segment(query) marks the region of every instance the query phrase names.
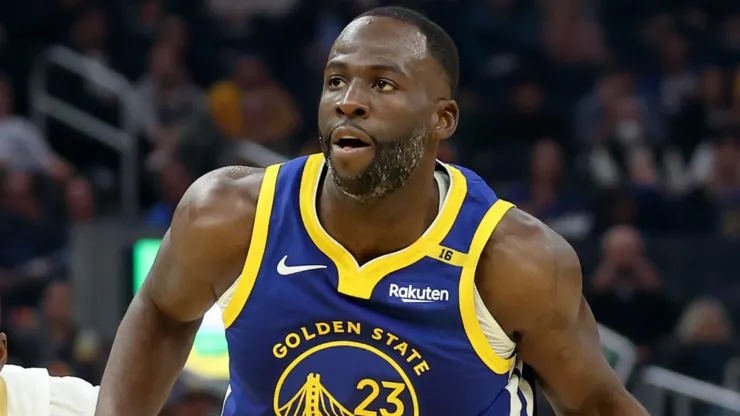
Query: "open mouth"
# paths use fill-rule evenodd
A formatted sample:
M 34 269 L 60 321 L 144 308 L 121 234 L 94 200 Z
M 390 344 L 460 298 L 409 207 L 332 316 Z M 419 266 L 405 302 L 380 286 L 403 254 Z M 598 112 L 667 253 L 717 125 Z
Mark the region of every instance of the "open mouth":
M 341 137 L 336 141 L 335 145 L 342 149 L 350 149 L 361 148 L 370 146 L 371 145 L 357 138 L 353 137 Z

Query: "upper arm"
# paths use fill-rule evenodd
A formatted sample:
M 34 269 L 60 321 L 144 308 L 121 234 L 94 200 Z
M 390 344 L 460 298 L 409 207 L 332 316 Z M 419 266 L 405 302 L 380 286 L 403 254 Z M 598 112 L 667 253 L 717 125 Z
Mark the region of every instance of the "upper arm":
M 170 229 L 164 237 L 155 261 L 140 293 L 144 299 L 152 302 L 161 312 L 178 321 L 189 322 L 201 318 L 236 279 L 240 273 L 248 251 L 258 191 L 262 177 L 261 171 L 232 168 L 212 172 L 199 179 L 189 188 L 176 209 Z
M 485 303 L 502 327 L 516 343 L 518 357 L 534 369 L 552 404 L 562 413 L 578 415 L 624 414 L 610 411 L 629 411 L 636 415 L 640 414 L 639 406 L 628 394 L 604 358 L 595 321 L 588 305 L 582 295 L 581 269 L 576 253 L 564 239 L 532 217 L 514 208 L 503 219 L 484 252 L 476 281 Z

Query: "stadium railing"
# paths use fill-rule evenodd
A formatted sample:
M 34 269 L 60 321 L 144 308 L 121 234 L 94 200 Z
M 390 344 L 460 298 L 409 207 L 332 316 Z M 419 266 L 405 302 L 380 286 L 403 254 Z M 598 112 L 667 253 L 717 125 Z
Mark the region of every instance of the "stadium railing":
M 267 167 L 274 164 L 284 163 L 289 159 L 255 142 L 247 140 L 239 140 L 234 146 L 234 150 L 239 159 L 249 163 L 250 166 Z
M 115 150 L 121 155 L 121 208 L 124 218 L 132 221 L 137 219 L 139 210 L 138 157 L 136 134 L 137 127 L 134 118 L 135 100 L 131 83 L 124 76 L 100 63 L 63 46 L 51 46 L 39 54 L 35 59 L 31 68 L 30 83 L 31 119 L 42 131 L 46 132 L 48 118 L 53 118 L 82 133 L 87 137 Z M 92 82 L 108 90 L 119 99 L 121 127 L 111 125 L 57 97 L 52 96 L 47 89 L 47 79 L 50 68 L 57 66 L 71 72 L 87 81 Z
M 123 217 L 128 220 L 136 220 L 139 210 L 138 153 L 136 136 L 137 126 L 134 116 L 136 103 L 133 94 L 134 88 L 126 77 L 94 60 L 63 46 L 51 46 L 37 56 L 32 66 L 30 80 L 31 120 L 45 133 L 48 119 L 53 118 L 116 151 L 121 155 L 121 204 Z M 88 81 L 97 83 L 117 96 L 120 102 L 120 114 L 121 126 L 114 126 L 57 97 L 52 96 L 47 89 L 47 78 L 49 70 L 55 66 L 60 67 L 77 75 Z M 285 157 L 251 141 L 237 141 L 233 149 L 240 158 L 256 166 L 265 166 L 285 162 Z
M 599 323 L 598 328 L 603 351 L 608 362 L 622 382 L 626 384 L 632 374 L 637 360 L 636 347 L 627 338 L 604 326 Z
M 706 412 L 701 414 L 721 416 L 740 415 L 740 393 L 737 392 L 740 387 L 740 360 L 736 359 L 727 364 L 724 387 L 701 381 L 660 367 L 650 366 L 637 373 L 635 393 L 648 410 L 651 415 L 692 416 L 697 414 L 697 401 L 706 404 Z M 603 350 L 607 360 L 623 383 L 627 384 L 634 371 L 637 361 L 636 348 L 628 339 L 604 326 L 599 324 L 599 331 Z M 713 407 L 713 411 L 707 410 Z
M 729 389 L 676 373 L 660 367 L 651 366 L 646 368 L 641 372 L 635 392 L 637 396 L 646 407 L 651 415 L 691 416 L 697 414 L 697 401 L 710 406 L 700 411 L 704 415 L 717 415 L 721 416 L 740 415 L 740 394 Z M 671 399 L 669 408 L 667 399 Z
M 729 360 L 726 365 L 725 368 L 723 385 L 727 388 L 736 392 L 740 392 L 740 357 L 736 357 Z

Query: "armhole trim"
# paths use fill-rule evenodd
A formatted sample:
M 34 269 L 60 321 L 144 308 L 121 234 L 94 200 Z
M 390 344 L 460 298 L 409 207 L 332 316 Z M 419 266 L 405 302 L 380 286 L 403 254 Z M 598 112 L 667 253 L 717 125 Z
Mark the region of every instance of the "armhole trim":
M 223 320 L 225 328 L 229 328 L 237 318 L 245 306 L 258 276 L 263 257 L 265 252 L 268 235 L 272 209 L 275 197 L 278 174 L 281 165 L 273 165 L 266 169 L 260 189 L 256 210 L 250 245 L 243 269 L 237 280 L 237 285 L 231 298 L 223 311 Z
M 505 374 L 510 371 L 514 358 L 502 358 L 494 351 L 484 333 L 477 315 L 475 305 L 475 277 L 478 263 L 482 253 L 494 230 L 504 216 L 515 205 L 503 200 L 497 200 L 489 209 L 483 218 L 476 231 L 472 240 L 466 263 L 461 274 L 459 293 L 460 297 L 459 304 L 463 325 L 471 346 L 484 364 L 497 374 Z

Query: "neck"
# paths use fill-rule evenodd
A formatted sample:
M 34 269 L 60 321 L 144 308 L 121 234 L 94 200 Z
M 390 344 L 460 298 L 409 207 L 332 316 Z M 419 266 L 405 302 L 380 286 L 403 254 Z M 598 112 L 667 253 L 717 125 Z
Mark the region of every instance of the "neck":
M 377 257 L 405 248 L 421 237 L 437 215 L 440 195 L 435 184 L 433 173 L 436 161 L 433 157 L 425 157 L 422 162 L 403 187 L 377 201 L 369 203 L 359 202 L 338 189 L 332 180 L 324 179 L 320 191 L 317 210 L 320 222 L 328 233 L 343 246 L 362 264 Z

